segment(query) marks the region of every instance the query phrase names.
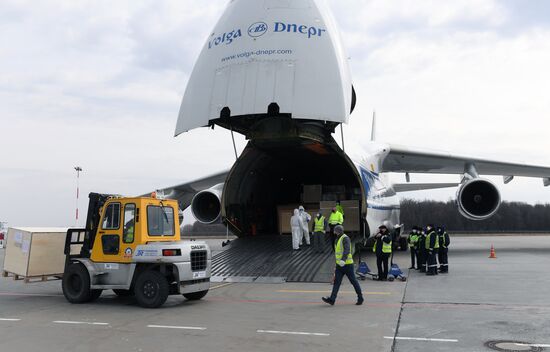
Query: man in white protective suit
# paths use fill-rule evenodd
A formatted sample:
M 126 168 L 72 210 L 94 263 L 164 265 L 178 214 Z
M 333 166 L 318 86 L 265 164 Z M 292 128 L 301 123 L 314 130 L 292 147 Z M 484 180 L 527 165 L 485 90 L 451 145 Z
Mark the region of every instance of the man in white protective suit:
M 300 245 L 300 240 L 302 236 L 302 221 L 298 209 L 294 209 L 294 214 L 291 218 L 290 223 L 292 234 L 292 242 L 293 250 L 300 250 L 299 243 Z
M 304 243 L 303 239 L 305 238 L 305 242 L 307 246 L 310 246 L 309 226 L 309 222 L 310 222 L 312 218 L 311 217 L 305 210 L 303 206 L 299 206 L 299 213 L 302 223 L 302 233 L 299 241 L 302 246 Z

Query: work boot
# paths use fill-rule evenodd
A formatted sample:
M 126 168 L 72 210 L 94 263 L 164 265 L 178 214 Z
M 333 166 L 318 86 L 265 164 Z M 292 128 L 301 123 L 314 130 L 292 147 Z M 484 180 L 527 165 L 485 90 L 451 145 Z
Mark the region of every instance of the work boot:
M 412 266 L 410 267 L 408 268 L 410 269 L 417 269 L 413 266 Z
M 334 300 L 333 300 L 329 297 L 322 297 L 322 301 L 326 303 L 331 305 L 332 307 L 335 303 Z
M 358 297 L 356 304 L 358 306 L 362 305 L 364 301 L 364 299 L 361 295 L 361 297 Z

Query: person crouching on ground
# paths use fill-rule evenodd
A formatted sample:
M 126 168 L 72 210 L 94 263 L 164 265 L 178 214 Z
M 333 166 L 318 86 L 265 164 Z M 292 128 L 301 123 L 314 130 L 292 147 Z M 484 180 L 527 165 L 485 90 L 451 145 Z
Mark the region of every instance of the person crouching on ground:
M 362 293 L 361 287 L 355 275 L 353 256 L 351 249 L 351 240 L 344 232 L 343 226 L 338 225 L 334 227 L 334 232 L 337 237 L 336 241 L 335 250 L 336 267 L 335 272 L 335 278 L 331 296 L 321 298 L 324 302 L 331 305 L 335 305 L 336 298 L 344 276 L 347 276 L 350 282 L 353 286 L 357 295 L 357 300 L 356 305 L 362 305 L 364 301 Z

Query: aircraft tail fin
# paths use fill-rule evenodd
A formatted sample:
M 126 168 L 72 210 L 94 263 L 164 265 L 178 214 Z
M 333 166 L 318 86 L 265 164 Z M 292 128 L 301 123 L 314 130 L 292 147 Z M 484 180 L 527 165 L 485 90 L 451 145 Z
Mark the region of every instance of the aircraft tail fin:
M 373 111 L 372 125 L 371 134 L 371 141 L 373 141 L 373 143 L 376 139 L 376 111 Z

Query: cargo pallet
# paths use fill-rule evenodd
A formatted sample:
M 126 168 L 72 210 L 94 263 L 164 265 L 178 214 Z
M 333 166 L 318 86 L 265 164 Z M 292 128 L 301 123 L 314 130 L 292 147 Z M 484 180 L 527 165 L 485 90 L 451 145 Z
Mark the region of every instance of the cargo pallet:
M 60 280 L 62 279 L 63 274 L 38 275 L 36 276 L 26 276 L 17 274 L 7 271 L 3 270 L 2 273 L 2 277 L 6 278 L 7 277 L 13 277 L 13 280 L 23 280 L 25 284 L 26 283 L 39 282 L 51 281 Z

